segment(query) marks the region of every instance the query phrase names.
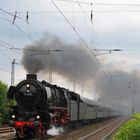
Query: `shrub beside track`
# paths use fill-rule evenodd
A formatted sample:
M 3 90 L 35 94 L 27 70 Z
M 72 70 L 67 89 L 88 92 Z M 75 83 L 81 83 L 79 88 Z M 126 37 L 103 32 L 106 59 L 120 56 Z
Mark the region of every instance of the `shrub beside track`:
M 115 136 L 114 136 L 112 140 L 140 140 L 140 113 L 136 113 L 138 114 L 134 114 L 130 120 L 125 123 L 124 124 L 118 131 Z

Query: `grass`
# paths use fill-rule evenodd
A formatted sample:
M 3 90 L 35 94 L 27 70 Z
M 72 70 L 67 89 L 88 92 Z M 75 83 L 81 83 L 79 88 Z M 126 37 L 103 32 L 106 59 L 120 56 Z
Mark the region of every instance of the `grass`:
M 124 123 L 125 124 L 121 127 L 120 128 L 116 134 L 113 138 L 112 140 L 140 140 L 140 113 L 136 113 L 138 114 L 134 114 L 130 120 L 128 122 Z

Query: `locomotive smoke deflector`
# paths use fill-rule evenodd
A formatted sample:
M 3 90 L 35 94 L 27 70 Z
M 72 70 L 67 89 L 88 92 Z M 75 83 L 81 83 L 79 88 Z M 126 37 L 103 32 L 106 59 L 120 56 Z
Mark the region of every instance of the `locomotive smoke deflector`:
M 14 99 L 16 91 L 16 87 L 14 86 L 10 86 L 8 91 L 7 94 L 7 98 L 10 99 Z
M 27 74 L 26 77 L 27 80 L 37 80 L 37 75 L 35 74 Z

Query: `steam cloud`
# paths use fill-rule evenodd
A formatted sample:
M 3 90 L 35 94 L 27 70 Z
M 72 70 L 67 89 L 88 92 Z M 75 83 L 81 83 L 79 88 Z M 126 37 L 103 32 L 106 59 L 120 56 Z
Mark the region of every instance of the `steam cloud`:
M 22 61 L 23 64 L 28 73 L 36 73 L 41 72 L 45 73 L 49 72 L 50 69 L 54 72 L 68 78 L 69 79 L 75 79 L 80 82 L 83 81 L 87 83 L 89 82 L 90 84 L 91 94 L 93 94 L 93 88 L 97 93 L 99 97 L 100 97 L 98 101 L 104 105 L 114 106 L 114 107 L 128 113 L 132 112 L 131 111 L 133 93 L 136 98 L 134 100 L 134 105 L 137 112 L 139 109 L 140 104 L 138 99 L 140 98 L 139 91 L 140 80 L 140 75 L 138 71 L 126 72 L 123 70 L 115 71 L 117 70 L 109 70 L 109 68 L 106 72 L 106 75 L 114 75 L 108 79 L 103 76 L 103 75 L 99 69 L 97 62 L 91 53 L 80 44 L 68 44 L 56 37 L 48 35 L 49 36 L 44 37 L 41 41 L 34 42 L 34 43 L 24 48 L 24 55 Z M 118 74 L 118 72 L 120 76 L 114 78 L 113 76 Z M 59 51 L 53 52 L 53 50 L 61 50 L 63 51 Z M 129 85 L 129 81 L 131 81 L 131 85 Z M 128 86 L 132 86 L 129 89 Z
M 55 136 L 59 135 L 63 133 L 64 133 L 64 129 L 62 127 L 58 127 L 52 126 L 52 128 L 48 130 L 47 134 L 48 132 L 48 135 Z

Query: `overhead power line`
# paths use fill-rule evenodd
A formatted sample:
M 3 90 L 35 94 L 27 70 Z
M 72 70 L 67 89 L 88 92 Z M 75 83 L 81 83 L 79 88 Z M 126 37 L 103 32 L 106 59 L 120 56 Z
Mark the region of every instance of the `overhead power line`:
M 14 24 L 17 29 L 28 38 L 32 41 L 34 41 L 30 35 L 22 30 L 19 25 L 15 24 Z
M 51 49 L 45 50 L 43 50 L 39 49 L 41 50 L 37 49 L 28 49 L 28 50 L 24 48 L 9 48 L 13 50 L 17 50 L 24 51 L 22 52 L 28 55 L 28 53 L 26 52 L 34 53 L 29 55 L 31 56 L 38 55 L 42 55 L 49 54 L 53 52 L 62 52 L 65 50 L 57 49 L 53 49 L 49 50 Z
M 0 12 L 1 11 L 9 15 L 13 16 L 14 19 L 15 17 L 15 15 L 16 15 L 16 18 L 26 22 L 26 20 L 25 20 L 15 14 L 15 13 L 14 14 L 4 9 L 0 8 Z
M 80 34 L 78 33 L 76 29 L 67 18 L 59 8 L 53 0 L 51 0 L 53 4 L 63 17 L 67 22 L 72 29 L 80 39 L 86 47 L 91 53 L 93 55 L 97 62 L 97 64 L 99 67 L 101 71 L 105 77 L 105 79 L 106 77 L 108 81 L 110 86 L 111 86 L 112 90 L 113 89 L 115 88 L 113 87 L 111 82 L 104 70 L 105 69 L 101 69 L 102 66 L 98 59 L 91 48 L 89 46 L 84 40 Z
M 124 13 L 135 12 L 140 12 L 140 10 L 92 10 L 92 13 L 122 13 L 120 12 Z M 56 11 L 31 11 L 28 13 L 33 14 L 57 14 L 61 12 Z M 74 13 L 78 14 L 85 13 L 91 13 L 91 10 L 87 10 L 81 11 L 76 10 L 74 11 L 61 11 L 64 13 L 69 14 Z M 5 19 L 7 20 L 11 22 L 11 20 Z M 4 19 L 5 18 L 1 17 L 0 18 Z M 19 12 L 22 13 L 26 13 L 24 12 Z
M 80 39 L 83 43 L 88 49 L 91 53 L 92 51 L 92 55 L 93 54 L 92 50 L 90 48 L 83 38 L 82 37 L 78 32 L 76 29 L 67 18 L 59 8 L 55 3 L 53 0 L 51 0 L 53 4 L 56 8 L 61 14 L 66 21 L 75 33 Z M 94 56 L 95 56 L 95 55 L 94 54 Z
M 16 16 L 16 14 L 12 22 L 11 21 L 11 20 L 1 17 L 0 18 L 4 20 L 10 22 L 8 23 L 12 23 L 12 25 L 16 27 L 19 31 L 32 41 L 35 41 L 33 39 L 29 34 L 22 30 L 22 28 L 17 24 L 15 24 Z M 34 28 L 30 25 L 31 29 L 35 32 Z M 29 22 L 28 23 L 29 25 Z
M 108 54 L 110 54 L 115 51 L 124 51 L 120 49 L 108 49 L 104 50 L 100 49 L 94 49 L 94 51 L 96 51 L 100 52 L 100 51 L 104 53 L 100 53 L 96 54 L 96 56 Z
M 10 71 L 4 68 L 0 67 L 0 70 L 10 73 L 12 73 Z
M 49 50 L 45 52 L 36 53 L 29 55 L 31 56 L 40 55 L 44 55 L 54 53 L 59 52 L 63 52 L 63 50 L 57 50 L 59 49 L 55 50 Z
M 14 48 L 14 52 L 15 51 L 21 55 L 23 55 L 20 50 L 15 50 L 16 47 L 12 46 L 14 45 L 11 45 L 8 43 L 4 41 L 0 40 L 2 46 L 8 49 L 13 50 Z
M 140 7 L 140 4 L 139 3 L 137 4 L 121 3 L 98 3 L 94 2 L 94 6 L 95 5 L 102 6 L 104 5 L 109 6 L 131 6 L 138 7 L 136 6 Z M 56 1 L 60 1 L 72 3 L 77 3 L 77 1 L 72 0 L 54 0 Z M 78 1 L 78 2 L 82 4 L 86 4 L 91 5 L 92 2 L 93 4 L 92 0 L 91 2 L 86 2 Z
M 16 24 L 15 25 L 15 20 L 18 19 L 19 19 L 27 23 L 29 26 L 36 34 L 37 35 L 40 37 L 40 36 L 37 32 L 31 25 L 30 23 L 29 25 L 29 13 L 27 10 L 26 15 L 26 19 L 25 20 L 18 16 L 17 17 L 17 12 L 14 13 L 14 14 L 10 12 L 8 12 L 8 11 L 1 8 L 0 7 L 0 11 L 1 11 L 13 17 L 13 21 L 10 20 L 5 18 L 1 17 L 0 18 L 9 22 L 13 24 L 13 26 L 14 24 L 16 28 L 22 33 L 26 36 L 28 37 L 26 38 L 28 38 L 32 41 L 34 41 L 32 37 L 24 31 L 23 31 L 21 27 L 20 29 L 20 26 Z

